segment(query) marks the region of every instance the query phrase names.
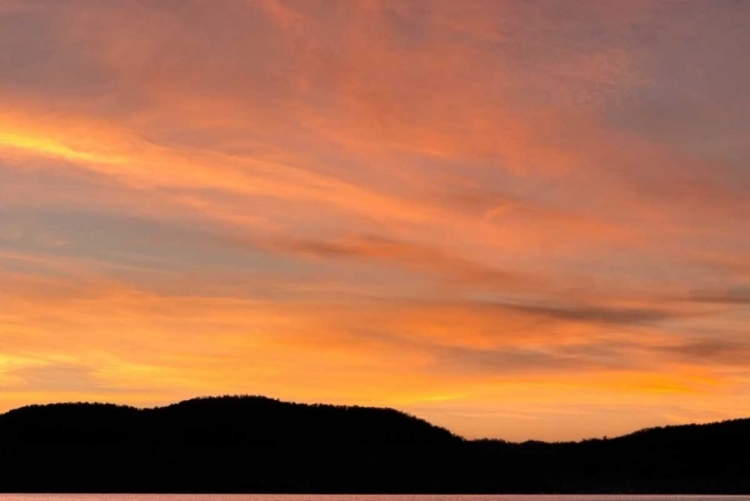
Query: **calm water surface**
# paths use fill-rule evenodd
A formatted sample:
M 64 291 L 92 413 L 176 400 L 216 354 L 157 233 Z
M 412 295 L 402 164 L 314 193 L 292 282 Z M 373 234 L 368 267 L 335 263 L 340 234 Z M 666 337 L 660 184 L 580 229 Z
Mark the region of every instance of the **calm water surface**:
M 655 495 L 651 496 L 619 495 L 486 495 L 479 496 L 473 495 L 458 495 L 186 495 L 112 494 L 0 494 L 0 501 L 183 501 L 345 501 L 700 501 L 704 500 L 717 501 L 750 501 L 750 496 L 717 496 L 699 495 L 691 496 L 679 495 L 671 496 Z

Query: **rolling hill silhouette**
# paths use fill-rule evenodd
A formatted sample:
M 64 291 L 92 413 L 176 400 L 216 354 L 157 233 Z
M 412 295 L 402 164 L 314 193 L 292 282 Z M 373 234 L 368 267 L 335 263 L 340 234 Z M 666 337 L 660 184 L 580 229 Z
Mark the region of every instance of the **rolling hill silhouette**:
M 293 404 L 262 397 L 199 398 L 160 408 L 143 409 L 105 404 L 61 404 L 25 407 L 0 415 L 0 492 L 185 492 L 454 493 L 750 493 L 750 419 L 711 424 L 656 428 L 613 439 L 563 443 L 524 442 L 519 444 L 495 440 L 466 440 L 425 421 L 391 409 Z

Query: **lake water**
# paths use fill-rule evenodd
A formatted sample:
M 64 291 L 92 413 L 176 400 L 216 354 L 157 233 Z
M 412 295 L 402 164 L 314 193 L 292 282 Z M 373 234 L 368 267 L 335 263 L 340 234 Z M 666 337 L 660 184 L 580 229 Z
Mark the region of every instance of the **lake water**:
M 750 495 L 742 496 L 676 495 L 672 496 L 654 495 L 645 496 L 629 495 L 435 495 L 275 495 L 271 494 L 237 495 L 186 495 L 180 494 L 164 495 L 142 494 L 0 494 L 0 501 L 350 501 L 700 501 L 704 500 L 717 501 L 750 501 Z

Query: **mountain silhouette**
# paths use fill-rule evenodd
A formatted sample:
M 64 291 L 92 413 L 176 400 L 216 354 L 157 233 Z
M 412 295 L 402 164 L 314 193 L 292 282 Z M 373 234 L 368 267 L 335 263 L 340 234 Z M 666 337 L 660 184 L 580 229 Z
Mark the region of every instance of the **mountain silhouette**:
M 144 409 L 106 404 L 60 404 L 25 407 L 0 415 L 0 492 L 178 492 L 397 493 L 750 493 L 750 419 L 710 424 L 647 429 L 623 437 L 560 443 L 529 442 L 513 443 L 497 440 L 467 440 L 415 417 L 390 409 L 296 404 L 255 396 L 200 398 L 160 408 Z

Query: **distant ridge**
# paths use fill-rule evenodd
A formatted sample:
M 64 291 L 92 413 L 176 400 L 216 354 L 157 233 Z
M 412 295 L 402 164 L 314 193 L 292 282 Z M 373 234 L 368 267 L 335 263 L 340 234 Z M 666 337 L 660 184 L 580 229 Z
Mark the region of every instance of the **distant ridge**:
M 23 407 L 0 415 L 0 492 L 177 492 L 399 493 L 750 493 L 750 418 L 719 423 L 651 428 L 613 439 L 560 443 L 528 442 L 518 444 L 496 440 L 466 440 L 416 417 L 391 409 L 297 404 L 255 396 L 192 399 L 165 407 L 144 409 L 108 404 L 81 403 Z

